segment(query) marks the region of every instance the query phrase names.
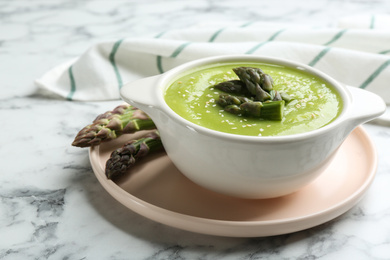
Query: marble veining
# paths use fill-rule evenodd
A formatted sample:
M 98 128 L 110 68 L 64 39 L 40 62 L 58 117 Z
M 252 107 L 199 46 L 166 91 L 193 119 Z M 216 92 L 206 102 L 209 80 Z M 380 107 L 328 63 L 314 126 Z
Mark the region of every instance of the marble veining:
M 0 95 L 0 113 L 2 120 L 0 146 L 0 159 L 2 166 L 0 173 L 0 260 L 22 259 L 327 259 L 390 259 L 390 165 L 389 160 L 390 130 L 388 126 L 369 124 L 364 126 L 375 144 L 378 152 L 378 171 L 372 186 L 363 199 L 347 213 L 327 223 L 307 230 L 281 236 L 258 238 L 236 238 L 208 236 L 175 229 L 149 220 L 125 208 L 111 197 L 100 185 L 93 174 L 89 161 L 87 150 L 71 147 L 71 143 L 78 130 L 101 113 L 118 105 L 122 101 L 90 102 L 70 102 L 37 90 L 32 81 L 51 68 L 81 54 L 94 43 L 106 40 L 147 35 L 155 35 L 168 30 L 211 25 L 222 28 L 228 23 L 249 23 L 255 21 L 306 24 L 314 26 L 337 26 L 338 18 L 353 14 L 388 14 L 390 2 L 384 0 L 368 1 L 339 0 L 297 1 L 278 0 L 272 1 L 217 1 L 213 0 L 189 1 L 165 0 L 138 1 L 134 0 L 102 1 L 60 1 L 0 1 L 0 71 L 2 81 Z

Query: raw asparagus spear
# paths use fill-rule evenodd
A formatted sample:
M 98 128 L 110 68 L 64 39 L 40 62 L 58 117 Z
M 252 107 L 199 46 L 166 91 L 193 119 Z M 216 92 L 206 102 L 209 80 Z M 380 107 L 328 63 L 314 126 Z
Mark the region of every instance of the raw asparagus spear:
M 135 132 L 141 130 L 155 129 L 156 127 L 153 121 L 143 111 L 128 104 L 124 104 L 117 107 L 113 110 L 100 115 L 94 120 L 92 124 L 88 125 L 78 132 L 72 144 L 73 146 L 82 147 L 87 147 L 100 144 L 100 143 L 112 140 L 123 134 Z
M 136 161 L 152 152 L 163 148 L 163 146 L 158 132 L 157 130 L 147 134 L 136 140 L 132 140 L 126 143 L 120 148 L 112 152 L 111 157 L 107 160 L 106 165 L 105 174 L 108 179 L 112 179 L 121 175 L 125 174 L 136 162 Z

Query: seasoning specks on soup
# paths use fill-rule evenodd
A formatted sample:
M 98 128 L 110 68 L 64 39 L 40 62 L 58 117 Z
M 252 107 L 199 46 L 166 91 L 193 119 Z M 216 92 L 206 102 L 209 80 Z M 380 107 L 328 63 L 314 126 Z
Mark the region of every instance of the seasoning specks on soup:
M 223 132 L 242 135 L 259 136 L 280 136 L 308 132 L 322 127 L 330 123 L 340 114 L 342 107 L 341 96 L 323 80 L 301 70 L 264 63 L 227 63 L 208 67 L 199 68 L 177 78 L 165 91 L 164 98 L 169 107 L 179 115 L 187 120 L 204 127 Z M 213 87 L 214 85 L 226 81 L 238 79 L 232 69 L 238 67 L 251 67 L 260 68 L 265 73 L 271 76 L 273 80 L 273 87 L 276 91 L 286 93 L 294 99 L 284 106 L 283 117 L 281 121 L 269 120 L 248 116 L 229 113 L 215 102 L 224 92 Z

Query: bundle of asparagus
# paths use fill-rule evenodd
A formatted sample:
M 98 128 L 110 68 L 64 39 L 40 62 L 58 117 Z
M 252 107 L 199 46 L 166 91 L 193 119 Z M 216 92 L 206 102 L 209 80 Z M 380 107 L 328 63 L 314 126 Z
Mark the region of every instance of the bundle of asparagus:
M 223 82 L 213 86 L 213 87 L 230 94 L 221 94 L 216 102 L 228 112 L 239 115 L 247 115 L 272 120 L 282 120 L 283 118 L 284 105 L 293 99 L 287 94 L 283 92 L 280 93 L 273 88 L 274 83 L 270 75 L 264 73 L 260 68 L 244 67 L 233 68 L 234 73 L 239 77 L 239 80 L 232 80 Z
M 142 136 L 136 140 L 132 140 L 126 143 L 120 148 L 113 151 L 109 159 L 106 163 L 105 175 L 110 179 L 123 175 L 138 160 L 151 152 L 156 151 L 163 148 L 159 134 L 153 121 L 141 109 L 125 104 L 117 107 L 113 110 L 100 115 L 89 125 L 80 130 L 73 141 L 72 145 L 78 147 L 90 147 L 115 139 L 124 134 L 128 134 L 143 130 L 155 130 Z

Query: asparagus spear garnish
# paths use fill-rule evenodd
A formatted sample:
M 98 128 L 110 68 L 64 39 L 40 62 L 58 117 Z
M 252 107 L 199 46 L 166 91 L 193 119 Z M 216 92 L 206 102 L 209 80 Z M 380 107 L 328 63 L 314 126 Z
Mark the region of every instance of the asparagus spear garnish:
M 246 87 L 244 82 L 240 80 L 232 80 L 228 81 L 225 81 L 220 83 L 213 86 L 214 88 L 218 89 L 227 93 L 237 94 L 246 95 L 248 94 L 248 91 Z
M 238 76 L 240 80 L 244 83 L 248 90 L 252 95 L 256 95 L 256 89 L 261 83 L 261 75 L 263 74 L 262 70 L 258 68 L 244 67 L 240 67 L 236 68 L 233 68 L 234 73 Z
M 216 103 L 224 108 L 225 111 L 238 115 L 247 115 L 272 120 L 282 120 L 284 108 L 285 104 L 290 102 L 293 99 L 286 93 L 276 91 L 273 87 L 274 83 L 272 77 L 269 75 L 264 73 L 260 68 L 246 67 L 233 68 L 233 70 L 240 80 L 233 80 L 220 83 L 214 86 L 216 88 L 229 94 L 221 94 L 217 100 Z M 240 94 L 245 96 L 237 96 L 229 95 L 231 94 Z
M 228 105 L 224 107 L 224 110 L 227 112 L 238 115 L 243 114 L 243 111 L 240 106 L 236 105 Z
M 257 100 L 262 102 L 271 99 L 269 92 L 273 89 L 273 81 L 271 77 L 263 72 L 260 68 L 244 67 L 238 67 L 232 69 L 242 82 L 243 82 L 250 93 L 255 96 Z
M 285 101 L 283 100 L 262 102 L 258 101 L 254 101 L 245 97 L 229 95 L 230 94 L 221 94 L 217 102 L 221 106 L 223 107 L 225 111 L 233 114 L 257 117 L 264 119 L 273 120 L 282 120 L 283 116 Z
M 224 107 L 230 105 L 240 105 L 245 102 L 251 101 L 250 99 L 242 96 L 236 96 L 228 94 L 220 94 L 219 97 L 216 102 L 221 106 Z
M 261 117 L 261 113 L 263 105 L 263 104 L 264 103 L 256 101 L 258 102 L 245 102 L 242 104 L 240 106 L 241 111 L 243 111 L 243 115 L 244 114 L 256 117 Z
M 284 92 L 280 92 L 281 99 L 285 101 L 286 105 L 287 104 L 294 99 L 291 97 L 291 96 Z
M 132 133 L 141 130 L 155 129 L 156 127 L 154 123 L 147 114 L 137 108 L 127 104 L 125 104 L 117 107 L 113 110 L 100 115 L 94 120 L 92 124 L 88 125 L 78 132 L 72 144 L 73 146 L 82 147 L 87 147 L 100 144 L 102 142 L 109 141 L 118 137 L 123 134 Z
M 112 179 L 116 177 L 120 176 L 124 174 L 141 158 L 147 155 L 152 152 L 163 148 L 163 146 L 158 132 L 157 130 L 147 134 L 136 140 L 132 140 L 126 143 L 121 147 L 112 152 L 110 158 L 107 160 L 106 165 L 105 174 L 108 179 Z
M 280 92 L 279 92 L 275 90 L 271 90 L 270 93 L 272 102 L 273 101 L 278 101 L 282 100 L 282 98 Z
M 269 100 L 271 100 L 271 95 L 265 91 L 260 87 L 258 87 L 260 86 L 256 87 L 256 100 L 263 102 Z
M 283 118 L 284 113 L 284 109 L 285 101 L 283 100 L 279 101 L 268 101 L 261 104 L 263 105 L 262 107 L 260 117 L 264 119 L 274 120 L 281 121 Z
M 267 74 L 263 74 L 262 82 L 261 86 L 265 91 L 270 92 L 273 88 L 273 80 L 271 76 Z

